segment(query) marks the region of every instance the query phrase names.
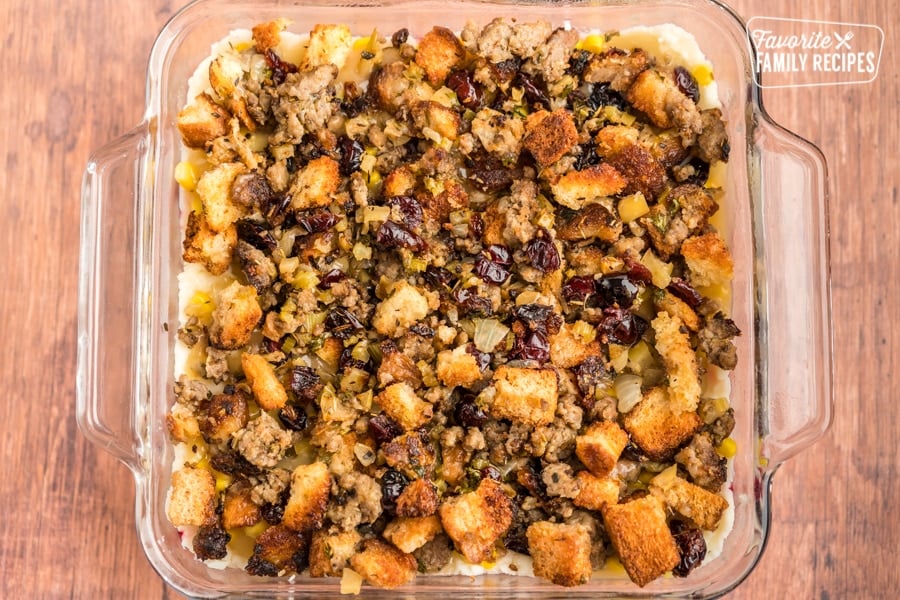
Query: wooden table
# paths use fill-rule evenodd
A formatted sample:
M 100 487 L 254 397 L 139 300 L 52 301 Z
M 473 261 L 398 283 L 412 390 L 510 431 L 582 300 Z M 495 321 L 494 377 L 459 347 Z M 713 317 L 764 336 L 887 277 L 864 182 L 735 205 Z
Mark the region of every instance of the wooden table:
M 3 169 L 0 173 L 3 214 L 3 284 L 0 290 L 4 345 L 0 410 L 0 516 L 0 597 L 146 598 L 173 597 L 146 562 L 134 531 L 133 486 L 129 471 L 81 437 L 73 417 L 75 397 L 77 260 L 79 244 L 80 180 L 89 153 L 138 123 L 143 112 L 145 63 L 155 34 L 180 5 L 181 1 L 70 0 L 66 2 L 1 0 L 0 21 L 6 25 L 0 72 L 8 78 L 0 93 Z M 766 15 L 878 24 L 887 32 L 881 72 L 871 85 L 775 90 L 765 93 L 768 109 L 777 121 L 820 146 L 829 161 L 833 193 L 831 203 L 836 402 L 833 428 L 814 448 L 789 461 L 775 478 L 772 535 L 759 567 L 730 598 L 892 598 L 900 588 L 900 449 L 900 248 L 898 91 L 896 6 L 888 0 L 855 3 L 815 0 L 802 8 L 774 0 L 741 0 L 734 5 L 745 18 Z

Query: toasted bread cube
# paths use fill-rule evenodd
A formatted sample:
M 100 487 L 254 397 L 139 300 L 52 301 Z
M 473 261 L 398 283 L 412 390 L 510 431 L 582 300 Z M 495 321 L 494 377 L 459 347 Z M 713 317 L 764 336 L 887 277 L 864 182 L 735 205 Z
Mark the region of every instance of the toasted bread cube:
M 682 243 L 681 251 L 690 272 L 692 283 L 697 286 L 706 286 L 726 284 L 732 280 L 734 267 L 730 252 L 721 236 L 715 232 L 689 238 Z
M 439 510 L 442 526 L 458 550 L 470 563 L 477 564 L 493 557 L 495 544 L 506 532 L 512 524 L 513 512 L 512 500 L 506 495 L 500 483 L 488 478 L 482 479 L 475 491 L 446 499 Z
M 654 305 L 658 311 L 662 311 L 673 317 L 677 317 L 689 329 L 695 332 L 699 330 L 700 326 L 700 320 L 695 311 L 685 302 L 668 291 L 663 290 L 660 294 L 654 295 Z
M 499 419 L 507 418 L 515 422 L 531 426 L 546 425 L 553 421 L 558 399 L 558 386 L 555 372 L 548 369 L 531 369 L 502 365 L 495 371 L 491 387 L 486 388 L 478 397 L 479 402 L 483 402 L 491 415 Z
M 281 41 L 281 33 L 289 23 L 286 19 L 280 18 L 271 21 L 255 25 L 252 29 L 252 38 L 256 45 L 256 51 L 261 54 L 265 54 L 267 50 L 274 49 Z
M 341 178 L 338 162 L 327 156 L 322 156 L 309 162 L 298 175 L 290 191 L 292 198 L 292 207 L 296 210 L 303 210 L 312 208 L 328 206 L 332 202 L 333 196 L 338 190 L 341 182 Z
M 173 439 L 179 442 L 187 442 L 190 440 L 196 440 L 200 435 L 200 428 L 199 423 L 192 410 L 183 404 L 176 403 L 166 416 L 166 425 L 170 435 Z
M 219 105 L 206 93 L 202 93 L 194 99 L 192 103 L 179 112 L 177 119 L 177 126 L 184 142 L 189 148 L 204 148 L 215 139 L 230 132 L 229 122 L 232 117 L 227 110 Z
M 586 344 L 580 337 L 573 332 L 569 324 L 563 323 L 558 333 L 550 338 L 550 358 L 553 365 L 562 368 L 572 368 L 582 363 L 591 356 L 600 356 L 602 352 L 601 344 L 597 339 Z
M 227 350 L 237 349 L 247 344 L 256 325 L 262 317 L 262 311 L 258 301 L 256 290 L 251 286 L 244 286 L 235 281 L 216 295 L 215 303 L 216 307 L 212 314 L 212 322 L 209 328 L 209 336 L 211 344 L 217 348 Z
M 382 191 L 384 197 L 388 198 L 396 196 L 409 195 L 414 191 L 416 184 L 416 178 L 408 166 L 403 165 L 390 172 L 384 179 Z
M 216 495 L 215 480 L 211 472 L 205 469 L 187 466 L 172 473 L 170 490 L 166 511 L 169 521 L 176 526 L 201 526 L 215 518 L 215 501 Z
M 393 383 L 402 382 L 409 383 L 413 388 L 417 389 L 422 386 L 422 373 L 411 357 L 402 352 L 393 343 L 383 343 L 382 347 L 382 361 L 377 372 L 377 377 L 379 385 L 387 387 Z
M 614 167 L 607 163 L 600 164 L 591 166 L 581 171 L 569 171 L 550 187 L 554 198 L 557 203 L 575 210 L 580 210 L 586 203 L 595 199 L 615 195 L 622 191 L 627 186 L 627 180 Z
M 248 395 L 240 389 L 231 394 L 216 394 L 210 399 L 206 417 L 200 423 L 204 437 L 207 441 L 218 442 L 225 442 L 230 440 L 233 434 L 246 426 L 249 420 Z
M 216 94 L 222 99 L 227 99 L 233 94 L 237 87 L 238 82 L 244 77 L 244 71 L 241 62 L 237 55 L 229 53 L 223 53 L 216 57 L 210 64 L 208 71 L 210 83 Z
M 412 114 L 417 127 L 421 130 L 428 128 L 436 132 L 443 138 L 450 140 L 456 140 L 459 134 L 460 124 L 460 118 L 459 113 L 452 109 L 433 101 L 420 101 L 412 105 Z
M 354 555 L 350 560 L 351 567 L 373 586 L 387 589 L 391 589 L 412 581 L 417 573 L 417 562 L 412 555 L 404 553 L 387 543 L 377 538 L 372 538 L 364 542 L 362 551 Z
M 416 479 L 405 488 L 396 501 L 396 512 L 398 517 L 423 517 L 435 514 L 439 506 L 439 498 L 434 484 L 427 479 Z
M 222 521 L 222 526 L 226 529 L 232 529 L 242 527 L 249 527 L 258 523 L 262 519 L 260 508 L 251 500 L 252 490 L 249 486 L 238 489 L 234 489 L 238 486 L 233 486 L 226 492 L 223 504 Z
M 555 584 L 569 587 L 584 584 L 591 578 L 592 570 L 590 557 L 591 551 L 591 537 L 587 527 L 577 524 L 553 523 L 546 521 L 538 521 L 530 525 L 526 532 L 529 552 L 532 557 L 535 575 L 547 579 Z
M 339 69 L 343 66 L 352 47 L 352 36 L 348 26 L 344 25 L 332 25 L 317 24 L 310 33 L 308 46 L 301 65 L 301 70 L 311 70 L 324 65 L 334 65 Z
M 243 209 L 232 201 L 231 190 L 233 182 L 238 175 L 246 171 L 246 167 L 240 163 L 223 163 L 211 170 L 205 172 L 200 178 L 197 184 L 196 191 L 202 203 L 206 222 L 210 229 L 216 232 L 223 232 L 243 215 Z
M 607 504 L 617 504 L 620 492 L 620 482 L 610 477 L 598 477 L 587 471 L 578 471 L 577 476 L 580 486 L 580 490 L 574 501 L 574 505 L 591 510 L 600 511 Z
M 570 150 L 578 141 L 578 133 L 572 114 L 564 108 L 560 108 L 551 113 L 547 111 L 539 111 L 528 116 L 525 127 L 526 132 L 523 141 L 524 147 L 531 152 L 537 162 L 543 167 L 549 166 L 558 160 Z
M 402 471 L 411 479 L 424 476 L 429 476 L 433 473 L 437 459 L 433 445 L 427 435 L 420 431 L 409 431 L 382 445 L 381 450 L 385 458 L 385 462 L 391 467 Z
M 340 576 L 352 557 L 357 553 L 357 549 L 362 537 L 356 529 L 332 534 L 322 530 L 315 531 L 312 536 L 309 557 L 309 571 L 311 577 L 335 577 Z
M 273 365 L 262 356 L 257 354 L 241 353 L 241 362 L 243 370 L 251 387 L 254 397 L 261 408 L 268 411 L 282 409 L 286 404 L 288 399 L 286 390 L 276 374 Z
M 390 522 L 386 527 L 383 533 L 384 537 L 404 553 L 410 554 L 431 540 L 437 535 L 443 531 L 440 520 L 435 514 L 430 516 L 406 518 L 398 518 Z
M 204 217 L 200 213 L 190 212 L 185 233 L 183 258 L 186 262 L 201 263 L 212 275 L 219 275 L 225 272 L 231 264 L 233 251 L 237 243 L 237 232 L 235 227 L 231 226 L 222 232 L 216 232 L 209 228 Z
M 663 359 L 669 379 L 669 408 L 675 413 L 696 411 L 699 402 L 701 390 L 696 354 L 691 346 L 688 334 L 682 331 L 682 322 L 678 317 L 674 317 L 665 312 L 660 312 L 651 323 L 655 333 L 655 347 Z
M 412 386 L 405 382 L 401 382 L 390 385 L 377 396 L 376 400 L 386 413 L 406 431 L 416 429 L 430 420 L 433 415 L 433 410 L 430 404 L 419 398 Z
M 639 130 L 635 128 L 623 125 L 609 125 L 599 130 L 595 138 L 596 152 L 602 158 L 606 158 L 620 153 L 632 145 L 639 143 Z
M 662 501 L 651 494 L 642 498 L 621 504 L 606 505 L 602 511 L 605 527 L 613 546 L 632 581 L 642 587 L 674 568 L 680 562 L 680 554 L 666 521 L 665 507 Z
M 597 421 L 588 426 L 583 434 L 576 437 L 576 455 L 592 474 L 602 478 L 609 475 L 629 441 L 627 433 L 613 421 Z
M 667 505 L 682 516 L 688 519 L 702 529 L 711 530 L 715 529 L 728 506 L 727 500 L 721 496 L 689 482 L 676 475 L 676 466 L 672 466 L 658 475 L 650 481 L 649 488 L 652 494 L 664 501 Z
M 475 357 L 467 351 L 466 346 L 460 346 L 452 350 L 444 350 L 437 355 L 436 371 L 438 379 L 446 386 L 451 388 L 458 386 L 467 387 L 480 380 L 483 375 Z
M 254 556 L 273 565 L 279 569 L 286 569 L 295 570 L 294 558 L 297 553 L 306 550 L 308 538 L 284 525 L 280 524 L 270 527 L 255 540 L 254 551 Z
M 307 532 L 321 527 L 324 518 L 326 507 L 330 492 L 332 480 L 328 467 L 325 463 L 317 461 L 311 464 L 297 466 L 292 473 L 290 496 L 284 511 L 282 522 L 289 527 L 300 532 Z
M 631 86 L 636 76 L 649 66 L 650 58 L 644 50 L 637 49 L 627 52 L 617 48 L 608 48 L 593 56 L 583 75 L 585 81 L 593 83 L 600 82 L 609 82 L 612 89 L 619 92 L 623 92 Z
M 626 94 L 626 99 L 637 109 L 645 113 L 656 126 L 665 129 L 676 127 L 691 134 L 690 140 L 702 131 L 702 122 L 697 105 L 678 88 L 674 80 L 670 76 L 651 68 L 640 73 L 636 78 Z
M 696 412 L 673 413 L 669 406 L 668 395 L 664 387 L 656 387 L 645 393 L 643 398 L 624 418 L 624 426 L 634 443 L 638 445 L 645 454 L 653 460 L 662 461 L 670 459 L 682 444 L 688 441 L 702 425 L 702 421 Z
M 417 288 L 404 281 L 400 281 L 395 286 L 390 296 L 378 304 L 371 324 L 379 334 L 393 336 L 400 330 L 403 330 L 426 317 L 429 311 L 428 299 Z
M 340 357 L 343 350 L 343 344 L 338 338 L 332 337 L 327 337 L 324 341 L 321 347 L 316 351 L 316 355 L 327 364 L 331 367 L 336 370 L 339 368 Z
M 415 61 L 425 71 L 428 82 L 433 86 L 438 86 L 442 85 L 451 71 L 465 59 L 465 51 L 460 41 L 452 31 L 444 27 L 436 26 L 423 37 L 418 46 Z

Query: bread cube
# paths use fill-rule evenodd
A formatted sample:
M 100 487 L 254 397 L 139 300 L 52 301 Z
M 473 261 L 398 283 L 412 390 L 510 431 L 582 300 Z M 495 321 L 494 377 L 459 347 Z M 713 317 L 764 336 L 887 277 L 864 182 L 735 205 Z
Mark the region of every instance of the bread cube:
M 345 567 L 349 564 L 349 560 L 355 555 L 362 538 L 357 529 L 335 533 L 330 533 L 324 530 L 315 531 L 312 536 L 309 555 L 309 572 L 311 577 L 337 577 L 341 575 Z
M 341 181 L 339 165 L 335 160 L 327 156 L 322 156 L 309 162 L 298 174 L 295 181 L 290 190 L 293 210 L 302 210 L 319 207 L 325 207 L 331 204 L 334 194 L 338 191 Z
M 266 529 L 255 541 L 253 556 L 257 559 L 270 563 L 280 570 L 283 569 L 296 570 L 295 556 L 306 549 L 308 538 L 286 526 L 279 524 Z
M 406 431 L 416 429 L 430 420 L 434 414 L 431 404 L 420 399 L 413 388 L 407 382 L 399 382 L 386 387 L 375 399 L 383 410 Z
M 495 371 L 491 386 L 485 389 L 478 397 L 479 403 L 483 403 L 490 414 L 499 419 L 507 418 L 515 422 L 531 426 L 548 425 L 553 421 L 558 401 L 558 389 L 556 372 L 546 369 L 532 369 L 502 365 Z
M 627 433 L 613 421 L 598 421 L 589 425 L 583 434 L 576 437 L 576 455 L 592 474 L 598 477 L 604 477 L 609 475 L 629 441 Z
M 252 29 L 252 38 L 256 45 L 256 51 L 261 54 L 265 54 L 268 50 L 273 49 L 280 43 L 281 39 L 280 33 L 285 29 L 289 22 L 286 19 L 281 18 L 271 21 L 255 25 Z
M 623 504 L 606 505 L 602 511 L 605 527 L 614 548 L 631 580 L 642 587 L 674 568 L 680 561 L 680 554 L 666 521 L 665 507 L 662 501 L 651 494 Z
M 423 517 L 435 514 L 438 509 L 440 501 L 434 484 L 427 479 L 417 479 L 408 485 L 398 497 L 396 501 L 396 512 L 398 517 Z
M 669 407 L 673 413 L 696 411 L 699 402 L 701 390 L 696 354 L 690 344 L 690 339 L 686 331 L 682 331 L 682 321 L 676 316 L 671 316 L 665 312 L 660 312 L 651 323 L 655 333 L 655 347 L 661 356 L 667 372 L 669 383 Z
M 285 508 L 282 523 L 298 532 L 307 532 L 321 527 L 324 518 L 326 507 L 330 492 L 332 480 L 328 467 L 325 463 L 317 461 L 311 464 L 297 466 L 292 473 L 289 499 Z
M 580 490 L 574 501 L 574 505 L 591 510 L 600 511 L 607 504 L 615 504 L 619 502 L 620 484 L 617 480 L 610 477 L 598 477 L 587 471 L 579 471 L 576 476 L 579 482 Z
M 205 92 L 195 98 L 193 102 L 179 112 L 177 119 L 177 126 L 184 142 L 189 148 L 204 148 L 215 139 L 230 132 L 229 122 L 232 117 L 227 110 L 219 105 Z
M 555 584 L 569 587 L 584 584 L 591 578 L 592 570 L 590 557 L 591 551 L 591 537 L 587 527 L 577 524 L 553 523 L 546 521 L 538 521 L 530 525 L 526 532 L 529 552 L 532 558 L 535 575 L 549 580 Z
M 658 311 L 662 311 L 673 317 L 677 317 L 689 329 L 695 332 L 699 330 L 700 326 L 700 319 L 694 310 L 685 302 L 668 291 L 664 290 L 660 293 L 654 295 L 654 305 Z
M 640 73 L 626 93 L 626 99 L 637 109 L 645 113 L 655 126 L 665 129 L 676 127 L 685 133 L 687 141 L 692 141 L 702 130 L 702 122 L 699 110 L 693 100 L 684 94 L 668 74 L 650 68 Z
M 300 67 L 303 71 L 315 69 L 320 66 L 333 64 L 339 69 L 343 66 L 352 46 L 352 36 L 348 26 L 344 25 L 324 24 L 317 24 L 310 33 L 307 49 Z
M 216 499 L 215 480 L 211 472 L 205 469 L 187 466 L 172 473 L 168 502 L 166 509 L 166 513 L 170 522 L 176 526 L 201 526 L 215 519 L 215 507 Z
M 390 172 L 384 179 L 382 191 L 384 198 L 390 198 L 395 196 L 410 195 L 414 190 L 417 182 L 415 176 L 407 165 L 402 165 Z
M 602 158 L 606 158 L 620 153 L 631 146 L 639 143 L 639 129 L 623 125 L 609 125 L 599 130 L 595 138 L 596 152 Z
M 187 442 L 191 440 L 196 440 L 200 435 L 200 430 L 199 423 L 192 410 L 183 404 L 176 403 L 166 416 L 166 425 L 170 435 L 173 439 L 179 442 Z
M 600 343 L 597 339 L 585 344 L 581 337 L 572 332 L 571 324 L 563 323 L 558 333 L 550 337 L 550 359 L 554 366 L 568 369 L 579 365 L 592 356 L 601 357 L 602 349 Z
M 465 57 L 465 50 L 456 35 L 450 30 L 444 27 L 436 26 L 423 36 L 418 46 L 415 61 L 425 72 L 427 81 L 433 86 L 438 86 L 442 85 L 451 71 L 456 67 L 461 64 Z
M 726 499 L 719 495 L 678 477 L 673 466 L 656 476 L 650 483 L 649 488 L 652 494 L 665 502 L 670 508 L 695 524 L 701 529 L 714 530 L 728 507 L 728 503 Z
M 725 285 L 733 279 L 733 261 L 729 250 L 725 242 L 718 233 L 713 232 L 689 238 L 682 243 L 681 252 L 689 269 L 691 282 L 697 286 Z
M 353 556 L 350 560 L 351 567 L 373 586 L 387 589 L 391 589 L 412 581 L 417 573 L 417 563 L 414 557 L 377 538 L 373 538 L 363 542 L 363 550 Z
M 569 171 L 551 186 L 554 200 L 559 204 L 575 210 L 580 210 L 587 203 L 596 199 L 617 194 L 627 186 L 627 180 L 614 167 L 607 163 L 600 164 L 591 166 L 580 171 Z
M 405 281 L 400 281 L 395 286 L 390 296 L 378 304 L 371 323 L 377 332 L 383 335 L 394 336 L 399 330 L 403 330 L 426 317 L 429 311 L 428 301 L 425 295 L 416 288 Z
M 564 108 L 559 108 L 551 113 L 547 111 L 540 111 L 530 114 L 526 121 L 523 145 L 534 157 L 540 166 L 545 167 L 554 163 L 569 151 L 578 141 L 578 133 L 572 114 Z
M 250 386 L 254 397 L 261 408 L 268 411 L 282 409 L 286 404 L 288 399 L 286 390 L 276 374 L 273 365 L 262 356 L 257 354 L 242 353 L 241 359 L 242 368 Z
M 442 525 L 445 531 L 453 541 L 456 548 L 470 563 L 477 564 L 493 557 L 495 544 L 506 532 L 512 524 L 513 512 L 512 500 L 506 495 L 501 484 L 491 479 L 482 479 L 475 491 L 445 499 L 439 510 Z
M 209 328 L 209 334 L 210 342 L 214 347 L 225 350 L 231 350 L 239 348 L 247 344 L 256 325 L 262 317 L 262 311 L 258 301 L 256 290 L 251 286 L 244 286 L 235 281 L 217 294 L 215 300 L 216 307 L 212 314 L 212 322 Z
M 233 225 L 221 232 L 216 232 L 209 228 L 204 217 L 199 213 L 191 212 L 188 217 L 183 244 L 183 261 L 202 264 L 212 275 L 219 275 L 223 273 L 230 267 L 233 251 L 238 241 L 236 229 Z
M 629 434 L 632 440 L 650 458 L 657 461 L 670 460 L 680 446 L 687 442 L 703 424 L 697 413 L 689 412 L 674 413 L 669 406 L 669 399 L 665 387 L 656 387 L 646 392 L 641 400 L 623 419 L 624 428 Z
M 242 390 L 235 390 L 234 394 L 216 394 L 210 400 L 206 416 L 200 423 L 204 438 L 211 442 L 225 442 L 230 440 L 233 434 L 246 426 L 249 418 L 248 401 L 249 397 Z
M 468 387 L 482 378 L 482 372 L 474 356 L 468 352 L 466 346 L 460 346 L 452 350 L 443 350 L 437 355 L 436 373 L 439 380 L 447 387 Z
M 234 485 L 226 492 L 223 504 L 222 525 L 225 529 L 232 529 L 242 527 L 249 527 L 258 523 L 262 519 L 260 507 L 252 502 L 252 488 Z
M 228 228 L 244 214 L 244 209 L 232 201 L 231 188 L 236 177 L 247 170 L 242 163 L 230 163 L 222 164 L 204 173 L 197 182 L 196 191 L 202 203 L 204 216 L 210 229 L 215 232 L 223 232 Z
M 416 126 L 421 130 L 427 127 L 435 131 L 443 138 L 450 140 L 456 140 L 459 134 L 460 124 L 460 118 L 459 113 L 452 109 L 433 101 L 420 101 L 412 105 L 412 113 Z
M 435 514 L 430 516 L 405 518 L 401 517 L 389 522 L 383 533 L 384 537 L 403 552 L 409 554 L 421 547 L 443 531 L 440 520 Z

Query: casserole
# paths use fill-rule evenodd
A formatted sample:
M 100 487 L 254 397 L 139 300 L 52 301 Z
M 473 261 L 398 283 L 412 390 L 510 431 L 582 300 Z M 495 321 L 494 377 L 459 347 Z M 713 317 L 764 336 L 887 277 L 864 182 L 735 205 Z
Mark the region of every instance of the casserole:
M 173 344 L 177 322 L 177 274 L 180 268 L 178 193 L 172 178 L 180 147 L 174 119 L 182 105 L 190 72 L 208 53 L 209 46 L 232 29 L 283 16 L 294 19 L 297 29 L 323 22 L 347 23 L 355 34 L 406 27 L 422 31 L 438 21 L 458 31 L 469 17 L 482 22 L 515 9 L 517 16 L 571 23 L 574 28 L 613 30 L 641 24 L 673 23 L 694 34 L 713 63 L 733 150 L 726 189 L 731 193 L 724 229 L 736 260 L 732 316 L 745 332 L 737 341 L 741 362 L 732 377 L 732 402 L 738 423 L 733 435 L 740 449 L 734 463 L 735 525 L 721 554 L 685 580 L 660 580 L 639 591 L 622 575 L 597 576 L 575 594 L 716 596 L 735 586 L 750 570 L 762 551 L 769 520 L 769 481 L 778 464 L 822 435 L 830 419 L 830 352 L 825 165 L 815 149 L 768 122 L 750 78 L 751 56 L 740 21 L 723 6 L 696 2 L 679 3 L 677 7 L 652 3 L 629 5 L 460 3 L 462 10 L 449 17 L 440 3 L 388 3 L 352 9 L 312 3 L 295 13 L 287 7 L 202 1 L 185 8 L 165 27 L 153 50 L 148 75 L 148 108 L 144 124 L 95 155 L 85 176 L 79 348 L 79 423 L 91 439 L 105 446 L 130 467 L 136 476 L 138 529 L 149 559 L 167 582 L 190 595 L 309 593 L 337 592 L 335 581 L 297 579 L 260 580 L 239 571 L 215 571 L 195 561 L 166 522 L 164 507 L 172 459 L 163 419 L 172 397 Z M 536 579 L 489 575 L 470 582 L 469 577 L 420 578 L 412 588 L 416 594 L 459 592 L 553 593 L 558 590 Z M 135 210 L 123 220 L 122 204 Z M 703 34 L 717 30 L 716 40 Z

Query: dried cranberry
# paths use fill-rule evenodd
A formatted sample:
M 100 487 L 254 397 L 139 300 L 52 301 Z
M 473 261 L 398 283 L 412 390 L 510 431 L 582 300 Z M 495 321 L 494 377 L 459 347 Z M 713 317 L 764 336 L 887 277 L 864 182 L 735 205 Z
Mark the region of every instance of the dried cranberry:
M 513 309 L 513 314 L 517 319 L 521 320 L 528 329 L 534 331 L 540 331 L 552 335 L 558 333 L 562 324 L 562 317 L 554 311 L 552 307 L 539 304 L 524 304 Z
M 263 576 L 276 577 L 280 573 L 281 569 L 272 563 L 262 558 L 258 554 L 253 554 L 248 560 L 245 570 L 250 574 L 256 576 Z
M 483 372 L 490 365 L 491 357 L 489 353 L 482 352 L 475 347 L 474 343 L 471 343 L 466 346 L 466 352 L 474 357 L 479 368 Z
M 428 326 L 421 323 L 417 323 L 410 326 L 409 331 L 414 334 L 426 338 L 433 338 L 436 333 L 434 329 Z
M 318 233 L 326 231 L 332 228 L 339 220 L 338 216 L 327 209 L 313 209 L 302 213 L 297 216 L 297 222 L 309 233 Z
M 593 277 L 589 276 L 575 276 L 566 281 L 562 288 L 562 294 L 564 299 L 569 302 L 585 302 L 587 298 L 595 293 L 595 281 Z
M 467 427 L 481 428 L 489 419 L 482 409 L 475 404 L 472 398 L 464 398 L 457 403 L 454 410 L 454 416 L 457 424 Z
M 340 153 L 340 171 L 346 178 L 359 169 L 365 150 L 361 143 L 347 136 L 343 136 L 338 140 L 338 145 Z
M 395 196 L 387 200 L 387 205 L 393 208 L 398 208 L 403 217 L 403 221 L 405 226 L 411 229 L 415 229 L 421 225 L 423 220 L 423 210 L 421 205 L 413 196 Z
M 590 141 L 580 146 L 581 151 L 577 158 L 574 166 L 575 170 L 580 171 L 600 163 L 600 157 L 597 153 L 596 148 L 596 143 L 591 139 Z
M 263 342 L 266 352 L 271 353 L 281 351 L 282 347 L 282 341 L 278 340 L 272 340 L 268 338 L 264 338 Z
M 468 233 L 471 238 L 477 240 L 481 239 L 484 229 L 484 222 L 482 216 L 475 214 L 470 217 Z
M 381 246 L 387 248 L 394 248 L 401 247 L 406 248 L 415 252 L 421 252 L 425 250 L 427 246 L 425 242 L 420 236 L 403 226 L 392 221 L 385 221 L 378 230 L 376 236 L 376 242 Z
M 693 157 L 687 164 L 692 167 L 694 171 L 692 175 L 685 179 L 684 183 L 689 183 L 701 186 L 703 186 L 707 180 L 709 175 L 709 164 L 698 157 Z M 723 154 L 727 154 L 723 148 Z M 727 155 L 723 158 L 727 159 Z
M 515 57 L 491 65 L 491 69 L 495 77 L 496 82 L 501 85 L 512 81 L 517 74 L 518 70 L 521 65 L 521 60 Z M 498 92 L 495 104 L 499 102 L 501 106 L 505 99 L 504 94 Z
M 304 366 L 294 366 L 290 375 L 290 388 L 297 398 L 308 402 L 314 400 L 322 386 L 319 375 L 312 368 Z
M 484 282 L 499 285 L 505 282 L 509 278 L 510 273 L 504 265 L 493 261 L 487 253 L 481 253 L 476 257 L 474 265 L 474 271 Z
M 329 289 L 335 284 L 346 279 L 346 274 L 341 270 L 336 268 L 329 271 L 322 276 L 318 285 L 319 289 Z
M 621 110 L 625 110 L 627 106 L 625 99 L 617 92 L 609 87 L 612 85 L 608 82 L 603 82 L 595 84 L 587 101 L 588 106 L 592 112 L 596 112 L 600 108 L 604 106 L 612 106 Z
M 293 405 L 285 405 L 279 412 L 279 419 L 286 428 L 293 431 L 302 431 L 306 429 L 308 423 L 307 414 L 303 409 Z
M 234 476 L 245 476 L 249 477 L 262 475 L 262 471 L 237 452 L 229 450 L 213 453 L 210 459 L 210 465 L 219 472 Z
M 531 106 L 538 105 L 549 110 L 551 106 L 544 82 L 540 74 L 533 77 L 519 71 L 514 82 L 514 87 L 519 87 L 523 90 L 525 98 Z
M 457 279 L 445 268 L 432 265 L 428 265 L 423 275 L 423 277 L 426 283 L 435 288 L 446 288 L 453 287 Z
M 369 418 L 368 429 L 369 433 L 372 437 L 378 446 L 380 446 L 392 440 L 403 433 L 402 427 L 394 420 L 384 414 L 379 414 Z
M 397 31 L 391 36 L 391 42 L 393 47 L 398 48 L 408 40 L 409 32 L 407 28 L 402 28 Z
M 488 465 L 481 469 L 480 472 L 481 479 L 491 479 L 495 481 L 502 481 L 503 477 L 501 472 L 496 466 L 492 465 Z
M 476 111 L 481 108 L 483 97 L 483 91 L 481 86 L 475 82 L 470 72 L 465 70 L 455 70 L 448 76 L 446 84 L 448 88 L 454 91 L 461 105 L 471 110 Z
M 298 72 L 298 67 L 291 63 L 282 60 L 271 48 L 265 51 L 265 58 L 267 65 L 271 70 L 271 77 L 274 84 L 279 85 L 285 81 L 287 74 Z
M 357 359 L 352 356 L 352 350 L 354 349 L 348 347 L 343 349 L 339 358 L 338 369 L 339 372 L 343 372 L 350 368 L 354 368 L 366 371 L 369 370 L 369 361 L 364 361 Z
M 693 308 L 697 308 L 703 301 L 703 297 L 691 284 L 680 278 L 674 277 L 671 280 L 667 290 Z
M 202 560 L 217 559 L 221 559 L 225 557 L 227 553 L 226 545 L 231 540 L 231 536 L 220 524 L 216 523 L 211 525 L 201 525 L 193 541 L 193 549 L 197 557 Z
M 675 82 L 679 90 L 692 100 L 695 103 L 699 101 L 700 93 L 698 82 L 688 70 L 681 66 L 676 66 L 674 72 Z
M 652 275 L 648 268 L 641 263 L 636 261 L 626 260 L 626 266 L 628 270 L 627 275 L 634 281 L 646 284 L 652 283 Z
M 285 502 L 280 503 L 267 503 L 262 506 L 260 510 L 261 515 L 266 522 L 271 525 L 276 525 L 282 522 L 285 506 Z
M 596 283 L 596 289 L 599 296 L 606 306 L 612 306 L 617 305 L 626 309 L 631 306 L 639 290 L 639 288 L 631 281 L 627 275 L 613 275 L 601 277 Z
M 608 374 L 603 360 L 595 356 L 590 356 L 583 362 L 574 368 L 575 380 L 579 390 L 583 396 L 593 398 L 598 385 L 605 382 L 608 378 Z
M 603 310 L 603 316 L 599 325 L 601 340 L 605 343 L 614 343 L 624 345 L 632 345 L 641 337 L 648 327 L 648 323 L 644 319 L 632 314 L 628 309 L 617 307 L 608 307 Z
M 561 265 L 561 261 L 559 253 L 556 247 L 545 230 L 540 230 L 539 236 L 532 239 L 527 242 L 524 249 L 531 265 L 544 273 L 548 273 L 559 269 Z
M 384 511 L 391 515 L 396 514 L 396 503 L 397 499 L 410 482 L 408 478 L 399 471 L 389 468 L 382 476 L 381 480 L 382 494 L 382 507 Z
M 550 356 L 550 346 L 546 336 L 543 331 L 528 331 L 519 336 L 517 334 L 512 353 L 514 357 L 526 360 L 532 360 L 543 363 L 549 360 Z
M 461 288 L 454 291 L 451 297 L 456 302 L 462 313 L 467 314 L 481 314 L 486 316 L 492 314 L 492 304 L 489 298 L 478 295 L 476 288 Z
M 325 320 L 325 326 L 336 337 L 340 339 L 346 339 L 352 336 L 356 331 L 364 329 L 363 325 L 357 317 L 344 308 L 340 307 L 336 307 L 331 310 Z
M 348 118 L 353 118 L 363 113 L 369 108 L 370 102 L 369 96 L 361 92 L 358 86 L 352 82 L 345 82 L 344 87 L 344 97 L 341 103 L 341 110 L 346 113 Z
M 483 192 L 490 193 L 496 193 L 508 187 L 515 181 L 516 175 L 516 171 L 504 168 L 476 167 L 467 170 L 467 177 L 469 182 L 476 188 Z
M 265 211 L 266 220 L 274 226 L 281 226 L 285 221 L 293 198 L 288 194 L 278 196 L 273 196 L 270 200 Z
M 580 77 L 594 55 L 593 53 L 585 50 L 577 50 L 570 58 L 567 73 L 575 76 Z
M 696 528 L 690 528 L 672 527 L 680 530 L 674 531 L 673 534 L 681 558 L 679 564 L 673 568 L 672 572 L 675 577 L 685 577 L 705 559 L 707 549 L 704 537 L 701 531 Z
M 274 251 L 278 245 L 271 231 L 263 224 L 247 219 L 240 219 L 235 224 L 238 238 L 246 242 L 259 250 L 270 252 Z

